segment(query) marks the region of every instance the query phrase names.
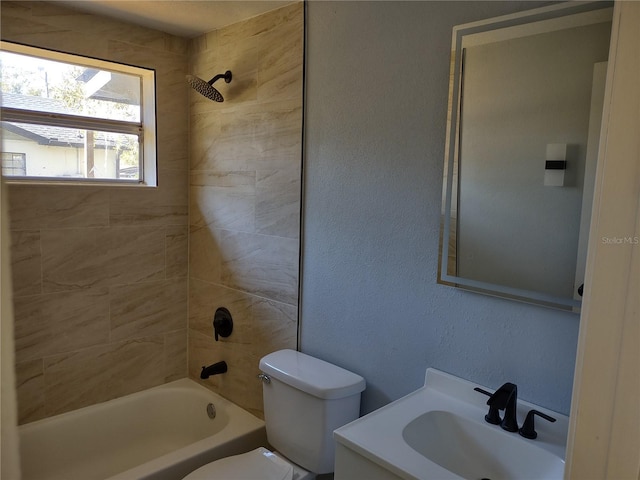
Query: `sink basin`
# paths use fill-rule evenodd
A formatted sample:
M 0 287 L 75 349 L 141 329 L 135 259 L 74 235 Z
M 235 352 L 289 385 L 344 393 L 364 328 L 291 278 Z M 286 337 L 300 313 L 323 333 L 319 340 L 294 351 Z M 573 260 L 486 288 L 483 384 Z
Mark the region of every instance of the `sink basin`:
M 561 459 L 523 439 L 519 439 L 511 433 L 503 432 L 498 428 L 475 422 L 447 411 L 434 410 L 420 415 L 405 426 L 402 433 L 404 441 L 414 450 L 449 471 L 466 479 L 488 479 L 492 480 L 526 478 L 563 479 L 564 463 Z
M 423 387 L 334 431 L 336 445 L 335 480 L 350 480 L 354 478 L 374 478 L 378 480 L 479 480 L 483 479 L 502 480 L 563 479 L 568 426 L 568 417 L 519 399 L 516 411 L 517 422 L 521 426 L 529 410 L 535 409 L 555 418 L 556 422 L 537 421 L 536 426 L 537 439 L 525 439 L 516 432 L 507 432 L 499 426 L 487 423 L 484 418 L 488 411 L 486 395 L 478 392 L 475 387 L 488 388 L 428 367 Z

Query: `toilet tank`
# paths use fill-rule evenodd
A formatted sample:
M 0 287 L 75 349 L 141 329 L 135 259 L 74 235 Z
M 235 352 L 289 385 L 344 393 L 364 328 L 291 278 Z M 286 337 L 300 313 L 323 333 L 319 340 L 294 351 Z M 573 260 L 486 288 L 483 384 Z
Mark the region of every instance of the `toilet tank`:
M 333 472 L 335 452 L 333 431 L 359 417 L 361 392 L 365 389 L 365 381 L 362 377 L 335 365 L 293 350 L 280 350 L 262 358 L 259 365 L 262 372 L 269 376 L 271 382 L 263 384 L 263 396 L 265 420 L 268 442 L 279 452 L 293 462 L 314 473 L 321 474 Z

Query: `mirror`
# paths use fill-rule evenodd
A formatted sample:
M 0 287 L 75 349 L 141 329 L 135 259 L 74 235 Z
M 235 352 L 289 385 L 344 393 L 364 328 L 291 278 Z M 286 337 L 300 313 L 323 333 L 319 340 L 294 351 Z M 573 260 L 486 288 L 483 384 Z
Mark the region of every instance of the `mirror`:
M 482 293 L 578 312 L 580 308 L 595 175 L 613 7 L 610 2 L 568 3 L 454 27 L 452 54 L 438 282 Z

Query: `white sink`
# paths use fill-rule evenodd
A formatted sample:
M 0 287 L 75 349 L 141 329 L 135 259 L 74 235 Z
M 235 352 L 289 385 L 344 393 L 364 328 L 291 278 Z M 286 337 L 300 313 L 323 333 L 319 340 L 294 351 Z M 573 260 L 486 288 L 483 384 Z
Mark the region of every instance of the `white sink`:
M 550 480 L 563 478 L 565 449 L 568 424 L 568 417 L 527 402 L 518 401 L 517 416 L 520 426 L 529 410 L 536 409 L 557 419 L 553 424 L 536 418 L 537 439 L 529 440 L 484 421 L 484 417 L 488 410 L 486 396 L 473 390 L 475 386 L 492 390 L 433 369 L 427 369 L 424 387 L 335 431 L 336 449 L 335 480 L 359 478 L 422 480 L 433 479 L 487 479 L 496 480 L 541 479 Z M 527 390 L 523 384 L 519 391 Z
M 562 479 L 565 463 L 558 457 L 545 450 L 534 445 L 523 439 L 515 438 L 513 434 L 486 425 L 471 421 L 447 411 L 435 410 L 423 414 L 410 422 L 403 430 L 403 439 L 410 447 L 436 464 L 464 478 L 473 479 L 487 478 L 493 480 L 523 478 L 549 479 L 554 478 Z

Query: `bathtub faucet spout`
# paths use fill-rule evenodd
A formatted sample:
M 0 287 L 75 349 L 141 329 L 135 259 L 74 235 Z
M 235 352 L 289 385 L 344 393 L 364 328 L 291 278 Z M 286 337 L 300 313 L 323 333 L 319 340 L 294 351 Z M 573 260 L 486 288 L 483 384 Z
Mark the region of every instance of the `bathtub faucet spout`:
M 203 365 L 200 377 L 202 379 L 206 379 L 213 375 L 221 374 L 227 372 L 227 365 L 225 361 L 221 361 L 206 367 Z

